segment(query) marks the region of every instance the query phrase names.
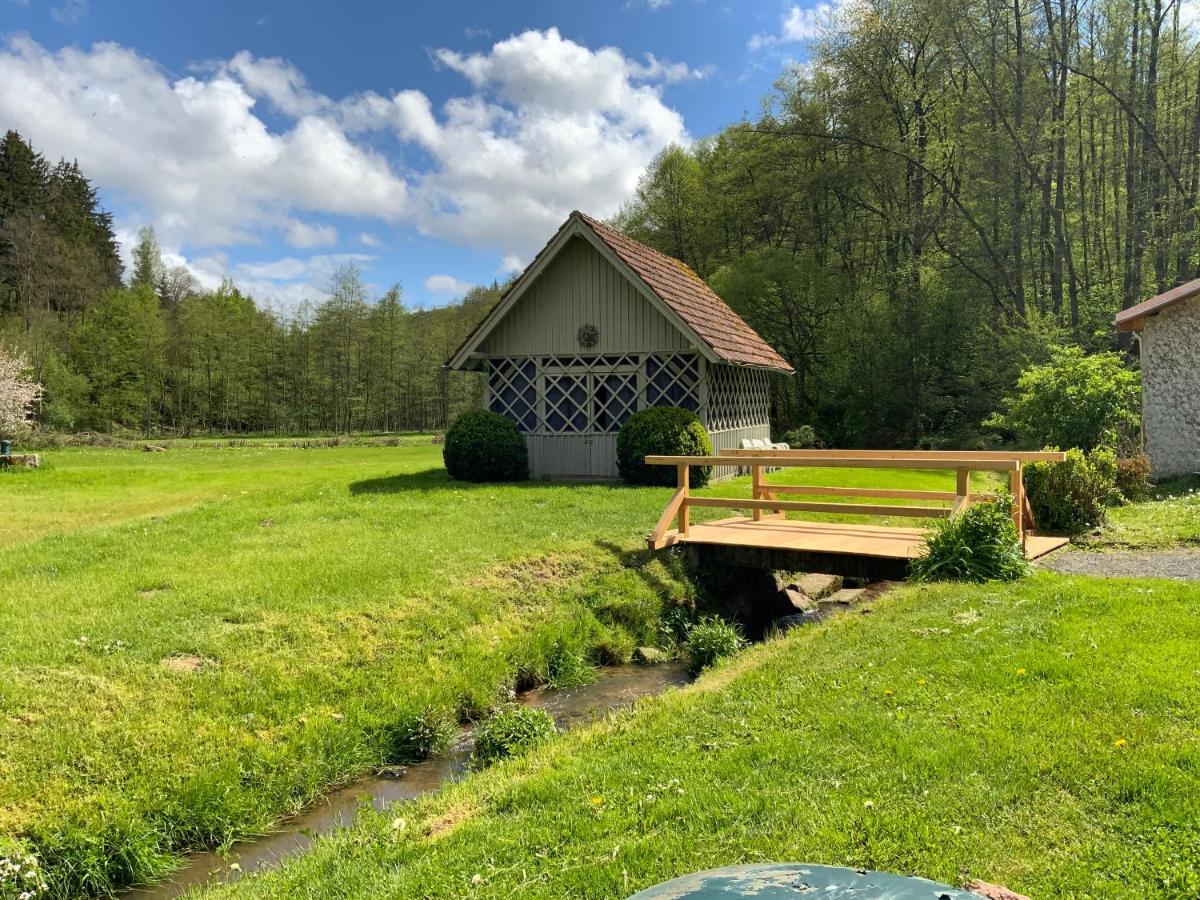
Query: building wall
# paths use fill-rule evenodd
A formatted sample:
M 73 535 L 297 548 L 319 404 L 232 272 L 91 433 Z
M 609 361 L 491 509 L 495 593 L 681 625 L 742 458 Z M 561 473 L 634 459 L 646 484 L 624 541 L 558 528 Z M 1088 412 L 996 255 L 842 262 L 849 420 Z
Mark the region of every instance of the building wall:
M 480 350 L 488 356 L 596 353 L 616 353 L 690 349 L 688 341 L 622 274 L 585 239 L 578 237 L 569 241 L 490 334 Z M 595 325 L 599 331 L 599 343 L 594 347 L 582 351 L 578 341 L 579 327 L 585 324 Z
M 1158 315 L 1148 318 L 1141 334 L 1141 348 L 1143 391 L 1143 423 L 1146 449 L 1155 477 L 1167 477 L 1200 472 L 1200 299 L 1191 299 L 1163 309 Z

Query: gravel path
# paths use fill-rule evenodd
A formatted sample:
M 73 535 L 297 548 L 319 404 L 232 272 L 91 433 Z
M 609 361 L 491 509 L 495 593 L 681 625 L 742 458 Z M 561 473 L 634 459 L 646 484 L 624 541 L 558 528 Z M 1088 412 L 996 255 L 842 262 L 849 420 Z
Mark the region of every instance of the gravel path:
M 1038 563 L 1043 567 L 1059 573 L 1116 577 L 1148 577 L 1181 580 L 1200 580 L 1200 549 L 1190 549 L 1131 551 L 1127 550 L 1093 551 L 1067 549 L 1053 554 Z

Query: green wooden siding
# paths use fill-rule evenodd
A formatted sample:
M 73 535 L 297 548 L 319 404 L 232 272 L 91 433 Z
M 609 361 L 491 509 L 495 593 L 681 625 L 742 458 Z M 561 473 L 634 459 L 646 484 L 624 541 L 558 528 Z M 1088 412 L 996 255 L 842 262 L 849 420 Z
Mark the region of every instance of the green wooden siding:
M 555 354 L 602 353 L 687 349 L 691 346 L 684 336 L 606 259 L 584 238 L 576 237 L 568 242 L 495 328 L 479 349 L 488 356 L 514 356 Z M 599 345 L 585 351 L 580 346 L 577 337 L 580 325 L 591 324 L 599 329 Z

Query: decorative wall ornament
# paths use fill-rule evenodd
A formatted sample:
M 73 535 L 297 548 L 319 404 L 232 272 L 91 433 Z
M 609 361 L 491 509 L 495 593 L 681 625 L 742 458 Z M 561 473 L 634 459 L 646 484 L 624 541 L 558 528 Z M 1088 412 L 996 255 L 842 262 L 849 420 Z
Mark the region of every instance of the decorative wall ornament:
M 577 339 L 581 348 L 588 349 L 594 348 L 599 342 L 600 334 L 599 329 L 594 324 L 582 324 L 577 333 Z

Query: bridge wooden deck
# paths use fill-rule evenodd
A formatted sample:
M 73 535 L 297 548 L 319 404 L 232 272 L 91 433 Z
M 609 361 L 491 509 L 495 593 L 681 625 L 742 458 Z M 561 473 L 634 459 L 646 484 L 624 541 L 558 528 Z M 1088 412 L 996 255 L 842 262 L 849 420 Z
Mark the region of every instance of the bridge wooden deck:
M 903 578 L 910 560 L 924 552 L 924 528 L 786 519 L 787 511 L 834 513 L 895 517 L 935 518 L 956 515 L 970 504 L 992 496 L 970 494 L 970 472 L 979 470 L 1007 472 L 1014 500 L 1013 517 L 1026 557 L 1033 560 L 1068 544 L 1067 538 L 1039 536 L 1033 532 L 1032 515 L 1024 494 L 1021 467 L 1027 461 L 1060 461 L 1063 453 L 955 453 L 932 451 L 727 451 L 719 457 L 648 457 L 646 463 L 677 466 L 677 490 L 647 542 L 652 550 L 680 543 L 719 552 L 724 560 L 768 568 L 791 568 L 860 577 Z M 955 472 L 955 491 L 932 491 L 773 484 L 766 479 L 767 469 L 799 466 L 898 469 L 943 469 Z M 728 465 L 732 463 L 751 469 L 753 494 L 750 498 L 696 497 L 689 490 L 689 465 Z M 689 513 L 691 507 L 751 509 L 753 514 L 692 524 Z M 828 497 L 849 496 L 856 502 L 816 502 L 779 499 L 786 494 Z M 862 497 L 920 501 L 917 505 L 869 504 L 857 502 Z

